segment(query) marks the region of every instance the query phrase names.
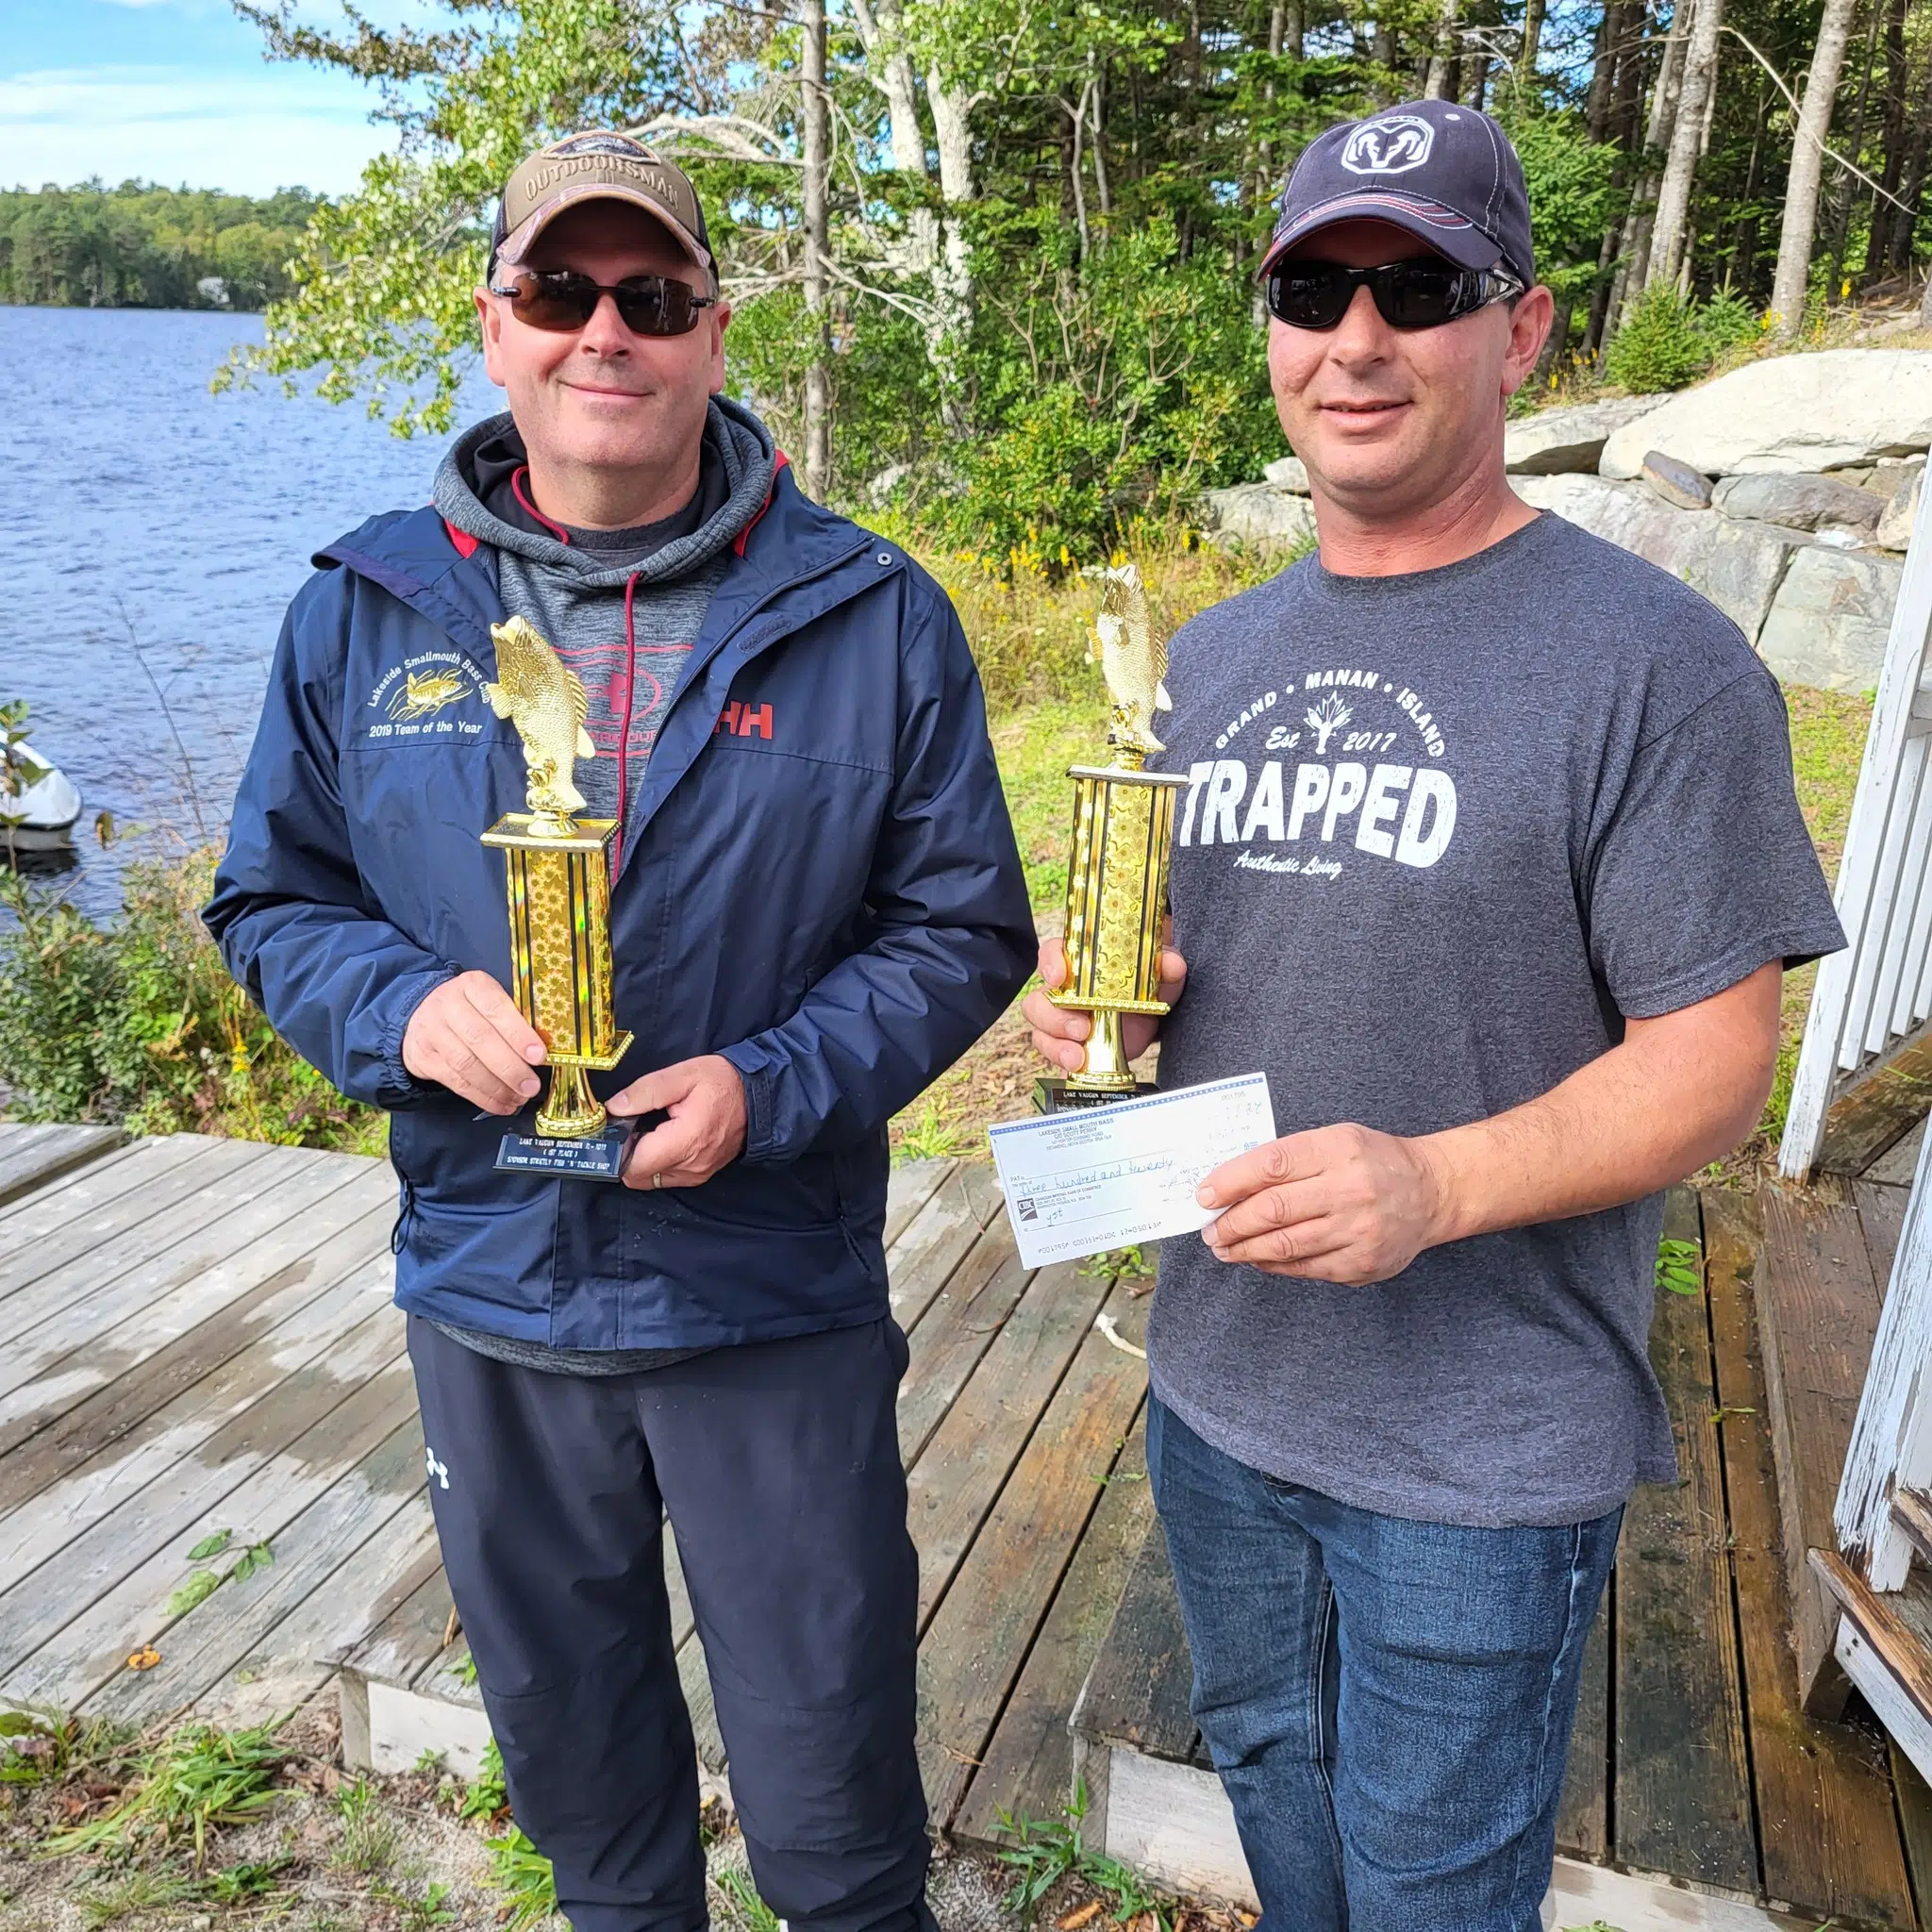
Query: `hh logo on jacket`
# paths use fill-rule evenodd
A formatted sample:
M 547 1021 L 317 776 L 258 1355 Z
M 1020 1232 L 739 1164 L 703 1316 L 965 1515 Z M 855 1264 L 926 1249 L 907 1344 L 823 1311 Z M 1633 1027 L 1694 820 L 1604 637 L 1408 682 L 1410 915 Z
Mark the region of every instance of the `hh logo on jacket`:
M 755 706 L 747 701 L 731 700 L 724 708 L 715 724 L 713 735 L 724 734 L 744 737 L 756 735 L 768 741 L 772 740 L 774 733 L 774 710 L 770 703 Z

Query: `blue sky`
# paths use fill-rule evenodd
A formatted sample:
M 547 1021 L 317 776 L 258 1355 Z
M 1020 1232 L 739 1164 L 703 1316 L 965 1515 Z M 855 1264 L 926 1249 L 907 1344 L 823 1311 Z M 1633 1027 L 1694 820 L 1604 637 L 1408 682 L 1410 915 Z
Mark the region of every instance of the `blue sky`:
M 111 184 L 130 176 L 258 194 L 290 184 L 335 193 L 353 187 L 366 159 L 393 143 L 393 130 L 367 120 L 374 93 L 348 76 L 263 60 L 258 32 L 236 17 L 225 0 L 0 0 L 0 187 L 69 184 L 97 174 Z M 384 23 L 419 13 L 407 0 L 388 0 L 365 9 Z M 313 0 L 303 11 L 320 24 L 340 17 L 328 0 Z

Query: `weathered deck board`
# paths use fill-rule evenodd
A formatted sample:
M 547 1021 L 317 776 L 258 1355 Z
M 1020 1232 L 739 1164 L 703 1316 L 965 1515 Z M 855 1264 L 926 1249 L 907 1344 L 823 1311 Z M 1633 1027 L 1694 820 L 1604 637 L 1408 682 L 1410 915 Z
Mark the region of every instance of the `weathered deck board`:
M 1075 1355 L 959 1564 L 929 1623 L 920 1652 L 919 1719 L 921 1765 L 934 1823 L 941 1830 L 949 1827 L 1008 1694 L 1092 1515 L 1145 1394 L 1146 1366 L 1090 1324 Z M 1144 1334 L 1146 1304 L 1129 1283 L 1119 1283 L 1105 1305 L 1121 1337 L 1139 1346 Z M 1024 1402 L 1017 1376 L 1001 1391 Z M 1036 1290 L 1053 1280 L 1051 1269 L 1036 1278 Z M 930 1538 L 920 1539 L 923 1566 Z M 988 1372 L 998 1367 L 990 1352 Z
M 1801 1694 L 1816 1715 L 1836 1715 L 1842 1703 L 1842 1680 L 1830 1659 L 1837 1617 L 1826 1593 L 1806 1566 L 1808 1549 L 1835 1547 L 1832 1510 L 1878 1317 L 1880 1295 L 1861 1224 L 1842 1187 L 1827 1177 L 1810 1191 L 1768 1186 L 1760 1191 L 1764 1246 L 1754 1282 L 1759 1345 L 1773 1432 L 1787 1590 L 1792 1611 Z
M 925 1629 L 998 1497 L 1046 1407 L 1090 1332 L 1108 1290 L 1105 1280 L 1065 1264 L 1041 1270 L 928 1441 L 908 1476 L 908 1519 L 919 1557 L 919 1624 Z M 1130 1415 L 1114 1433 L 1124 1436 Z
M 287 1378 L 274 1403 L 256 1403 L 196 1450 L 120 1503 L 0 1595 L 0 1695 L 67 1695 L 78 1687 L 63 1674 L 67 1659 L 93 1656 L 93 1640 L 75 1638 L 83 1623 L 117 1590 L 147 1616 L 187 1574 L 185 1551 L 208 1531 L 225 1526 L 256 1537 L 274 1533 L 276 1503 L 288 1495 L 307 1500 L 352 1452 L 355 1426 L 373 1409 L 379 1416 L 412 1394 L 400 1317 L 387 1308 L 367 1318 L 335 1351 Z M 141 1589 L 165 1577 L 158 1596 L 142 1596 Z M 129 1646 L 152 1632 L 136 1628 Z
M 397 1359 L 358 1389 L 293 1443 L 201 1510 L 170 1537 L 146 1539 L 148 1553 L 8 1673 L 0 1693 L 19 1698 L 49 1698 L 58 1687 L 79 1707 L 121 1672 L 124 1658 L 142 1642 L 154 1643 L 166 1656 L 177 1619 L 166 1604 L 192 1568 L 186 1552 L 203 1538 L 223 1528 L 233 1529 L 232 1549 L 279 1538 L 341 1474 L 414 1416 L 413 1387 L 406 1360 Z
M 1124 1445 L 1093 1514 L 952 1824 L 967 1840 L 992 1840 L 1002 1836 L 1001 1812 L 1017 1819 L 1058 1820 L 1073 1790 L 1073 1741 L 1067 1720 L 1108 1630 L 1132 1566 L 1153 1523 L 1153 1501 L 1145 1471 L 1144 1417 Z
M 242 1301 L 301 1267 L 311 1247 L 359 1216 L 367 1194 L 336 1169 L 310 1167 L 291 1174 L 236 1212 L 224 1233 L 208 1227 L 193 1241 L 176 1245 L 161 1270 L 174 1283 L 165 1293 L 131 1313 L 108 1331 L 70 1341 L 68 1324 L 47 1324 L 8 1351 L 20 1358 L 19 1379 L 0 1398 L 0 1453 L 12 1449 L 61 1420 L 117 1376 L 135 1371 L 209 1319 L 218 1320 Z M 102 1290 L 93 1299 L 99 1304 L 117 1300 L 117 1291 Z M 0 1372 L 0 1390 L 7 1390 L 8 1375 Z
M 0 1124 L 0 1205 L 42 1185 L 72 1169 L 97 1159 L 126 1142 L 123 1129 L 106 1125 Z
M 889 1251 L 894 1247 L 909 1224 L 942 1183 L 958 1169 L 958 1161 L 948 1158 L 906 1162 L 892 1168 L 889 1180 L 887 1212 L 883 1234 L 883 1243 Z
M 145 1440 L 158 1431 L 152 1420 L 165 1408 L 173 1421 L 184 1414 L 183 1400 L 199 1390 L 204 1402 L 219 1400 L 220 1372 L 252 1350 L 258 1388 L 269 1388 L 291 1363 L 281 1351 L 305 1333 L 302 1313 L 346 1280 L 361 1274 L 374 1292 L 387 1295 L 393 1278 L 388 1234 L 391 1209 L 387 1203 L 333 1229 L 318 1217 L 309 1230 L 317 1242 L 177 1337 L 142 1363 L 93 1390 L 23 1442 L 0 1455 L 0 1517 L 136 1431 Z M 354 1210 L 353 1197 L 342 1203 L 345 1214 Z
M 137 1267 L 117 1273 L 110 1284 L 98 1281 L 77 1298 L 65 1270 L 19 1290 L 4 1306 L 8 1357 L 29 1351 L 47 1358 L 111 1331 L 118 1339 L 131 1317 L 145 1315 L 154 1306 L 179 1297 L 184 1286 L 200 1286 L 206 1299 L 221 1300 L 224 1284 L 205 1281 L 206 1272 L 262 1236 L 301 1222 L 326 1197 L 365 1179 L 366 1171 L 347 1158 L 313 1150 L 271 1148 L 229 1164 L 225 1173 L 206 1176 L 193 1194 L 147 1218 L 138 1230 L 145 1252 Z
M 1609 1844 L 1608 1794 L 1608 1751 L 1610 1729 L 1610 1658 L 1615 1609 L 1615 1578 L 1613 1574 L 1586 1641 L 1577 1708 L 1558 1812 L 1556 1841 L 1559 1850 L 1597 1861 L 1607 1856 Z
M 1863 1177 L 1872 1182 L 1908 1190 L 1912 1184 L 1927 1130 L 1926 1120 L 1922 1119 L 1913 1129 L 1865 1168 Z
M 1724 1465 L 1764 1887 L 1769 1895 L 1819 1914 L 1903 1926 L 1914 1924 L 1911 1894 L 1892 1818 L 1892 1790 L 1874 1736 L 1807 1718 L 1799 1697 L 1795 1659 L 1787 1638 L 1790 1618 L 1780 1553 L 1769 1418 L 1748 1284 L 1762 1236 L 1757 1202 L 1752 1195 L 1712 1188 L 1704 1195 L 1704 1224 L 1719 1405 L 1726 1414 L 1719 1433 Z
M 391 1273 L 386 1254 L 381 1263 L 366 1262 L 244 1348 L 219 1369 L 127 1430 L 118 1430 L 94 1448 L 92 1435 L 84 1429 L 71 1440 L 50 1429 L 0 1460 L 0 1499 L 8 1506 L 0 1519 L 0 1579 L 25 1574 L 137 1491 L 192 1454 L 251 1408 L 283 1400 L 291 1375 L 313 1365 L 325 1371 L 341 1365 L 335 1352 L 360 1324 L 376 1320 L 386 1348 L 396 1324 L 390 1308 Z
M 0 1341 L 17 1331 L 11 1303 L 21 1291 L 59 1269 L 68 1269 L 74 1293 L 85 1293 L 92 1279 L 110 1277 L 114 1267 L 86 1273 L 80 1266 L 102 1246 L 136 1228 L 142 1231 L 122 1252 L 142 1256 L 158 1244 L 147 1223 L 268 1150 L 186 1135 L 140 1141 L 120 1154 L 17 1200 L 0 1215 Z
M 1816 1166 L 1818 1172 L 1847 1175 L 1863 1173 L 1926 1116 L 1932 1105 L 1932 1032 L 1912 1041 L 1883 1064 L 1862 1074 L 1858 1083 L 1831 1106 Z
M 1614 1814 L 1616 1853 L 1621 1862 L 1740 1892 L 1755 1891 L 1757 1874 L 1717 1429 L 1713 1363 L 1704 1297 L 1660 1292 L 1653 1324 L 1649 1354 L 1669 1407 L 1682 1478 L 1680 1486 L 1640 1488 L 1626 1509 L 1617 1569 Z M 1699 1238 L 1695 1199 L 1673 1194 L 1665 1232 L 1680 1241 Z
M 1866 1177 L 1852 1182 L 1853 1197 L 1881 1302 L 1886 1292 L 1902 1231 L 1910 1189 L 1882 1184 Z
M 147 1673 L 117 1672 L 87 1704 L 89 1711 L 141 1723 L 185 1704 L 219 1695 L 223 1680 L 281 1621 L 324 1591 L 336 1572 L 372 1539 L 386 1536 L 404 1561 L 430 1526 L 430 1506 L 423 1485 L 424 1445 L 420 1420 L 412 1410 L 400 1424 L 359 1456 L 316 1496 L 273 1531 L 274 1563 L 245 1578 L 225 1583 L 186 1615 L 171 1623 L 157 1643 L 163 1660 Z

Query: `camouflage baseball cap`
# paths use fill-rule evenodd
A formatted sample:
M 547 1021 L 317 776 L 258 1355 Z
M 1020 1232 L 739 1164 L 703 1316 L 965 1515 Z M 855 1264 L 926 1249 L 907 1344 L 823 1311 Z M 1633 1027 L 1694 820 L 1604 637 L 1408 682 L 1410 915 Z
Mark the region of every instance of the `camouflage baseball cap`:
M 491 262 L 520 267 L 538 236 L 564 208 L 593 198 L 630 202 L 658 220 L 716 289 L 717 275 L 703 212 L 694 186 L 683 171 L 660 156 L 637 136 L 622 130 L 591 130 L 569 135 L 538 150 L 513 169 L 503 190 L 492 242 Z

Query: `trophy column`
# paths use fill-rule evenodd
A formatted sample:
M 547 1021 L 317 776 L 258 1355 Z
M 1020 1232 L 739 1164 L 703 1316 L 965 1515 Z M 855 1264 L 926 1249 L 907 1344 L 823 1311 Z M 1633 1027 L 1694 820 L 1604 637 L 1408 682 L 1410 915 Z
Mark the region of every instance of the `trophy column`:
M 1034 1092 L 1036 1109 L 1048 1113 L 1108 1103 L 1152 1088 L 1136 1079 L 1125 1058 L 1121 1024 L 1124 1013 L 1164 1015 L 1170 1008 L 1159 997 L 1159 963 L 1175 800 L 1186 777 L 1139 771 L 1139 753 L 1123 749 L 1121 764 L 1108 768 L 1072 766 L 1074 809 L 1065 912 L 1064 943 L 1069 971 L 1067 983 L 1048 995 L 1057 1004 L 1091 1012 L 1092 1029 L 1080 1073 L 1038 1080 Z
M 532 829 L 547 822 L 530 813 L 511 813 L 482 835 L 482 842 L 505 851 L 511 944 L 512 993 L 521 1011 L 544 1041 L 553 1071 L 549 1090 L 536 1115 L 536 1136 L 506 1135 L 497 1167 L 618 1179 L 635 1123 L 613 1124 L 590 1089 L 586 1073 L 617 1067 L 633 1040 L 614 1024 L 608 923 L 609 861 L 615 821 L 581 819 L 565 831 Z

